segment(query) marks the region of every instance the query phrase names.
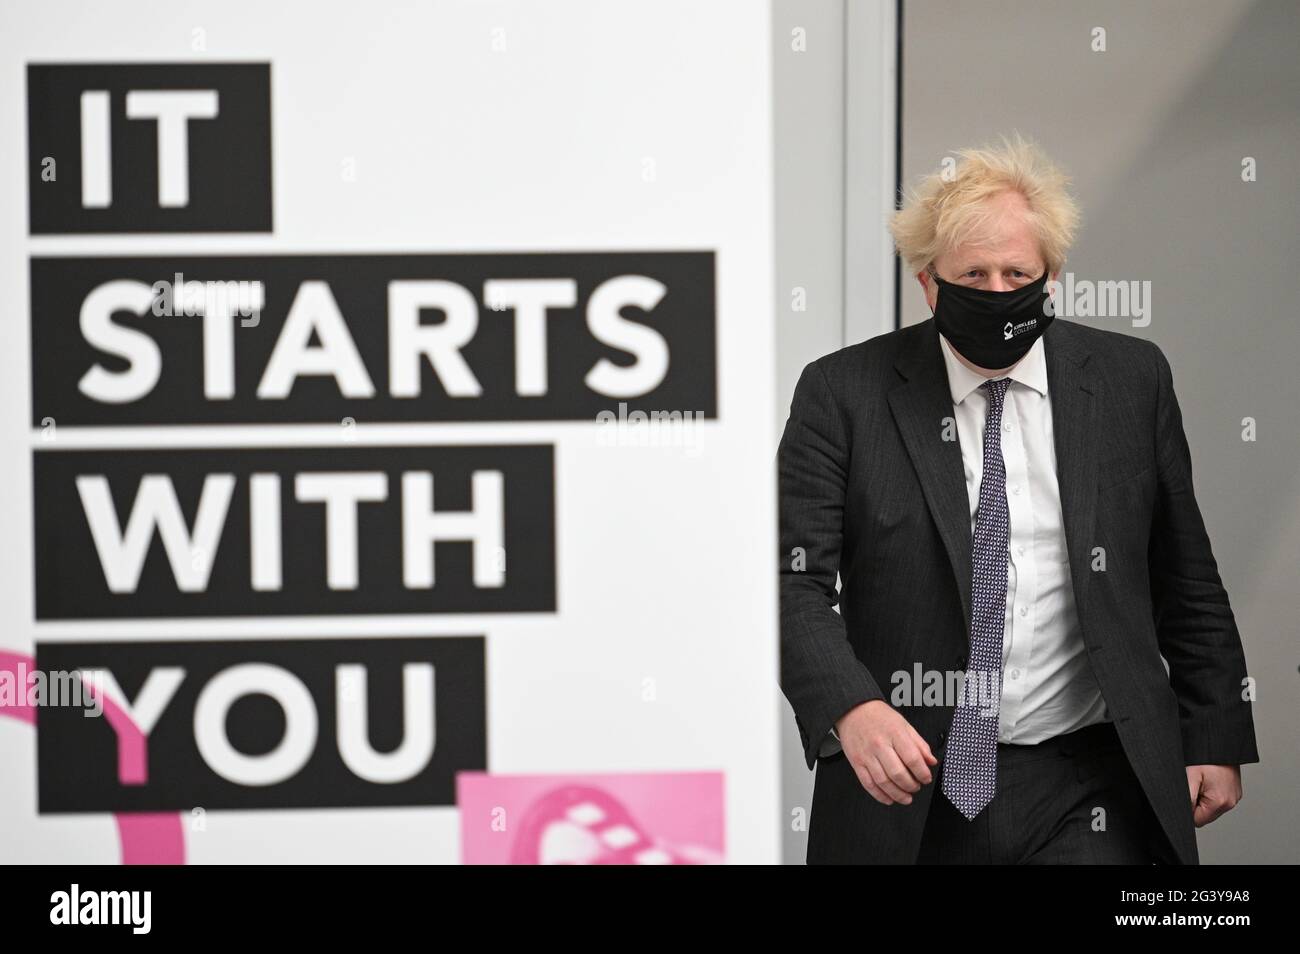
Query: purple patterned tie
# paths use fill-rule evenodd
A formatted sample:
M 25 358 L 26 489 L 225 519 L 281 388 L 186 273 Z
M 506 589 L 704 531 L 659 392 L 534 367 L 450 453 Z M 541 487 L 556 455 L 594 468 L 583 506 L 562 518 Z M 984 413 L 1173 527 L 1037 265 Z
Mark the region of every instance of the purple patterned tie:
M 981 384 L 987 390 L 989 405 L 983 440 L 983 468 L 973 541 L 972 612 L 969 661 L 963 691 L 953 717 L 942 781 L 942 792 L 967 819 L 974 818 L 996 794 L 997 747 L 1008 574 L 1008 534 L 1009 520 L 1004 462 L 1001 447 L 1003 399 L 1010 381 L 1009 377 Z

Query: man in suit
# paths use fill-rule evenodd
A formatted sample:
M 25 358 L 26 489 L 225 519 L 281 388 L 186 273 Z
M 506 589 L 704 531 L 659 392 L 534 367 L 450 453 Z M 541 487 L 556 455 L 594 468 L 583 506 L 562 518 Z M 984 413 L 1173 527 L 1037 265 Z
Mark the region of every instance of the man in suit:
M 798 381 L 779 451 L 781 676 L 815 780 L 808 863 L 1199 863 L 1195 832 L 1241 799 L 1240 765 L 1258 761 L 1243 648 L 1193 491 L 1191 461 L 1168 361 L 1155 343 L 1054 317 L 1049 280 L 1058 277 L 1079 218 L 1064 177 L 1038 148 L 1017 138 L 996 148 L 964 151 L 954 174 L 925 179 L 890 225 L 899 251 L 924 289 L 933 317 L 809 363 Z

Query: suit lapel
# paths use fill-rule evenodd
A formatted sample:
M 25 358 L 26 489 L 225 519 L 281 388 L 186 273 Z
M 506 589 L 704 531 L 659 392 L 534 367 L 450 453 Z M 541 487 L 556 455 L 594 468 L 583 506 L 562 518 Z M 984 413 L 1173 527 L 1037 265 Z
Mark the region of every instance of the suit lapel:
M 951 394 L 934 318 L 921 323 L 894 363 L 901 380 L 888 393 L 889 405 L 920 481 L 923 494 L 944 545 L 961 599 L 966 630 L 969 634 L 972 573 L 970 516 L 961 449 L 956 435 Z M 1075 597 L 1081 621 L 1090 577 L 1091 541 L 1097 502 L 1097 383 L 1086 367 L 1088 352 L 1081 346 L 1071 324 L 1057 318 L 1043 334 L 1053 421 L 1058 483 Z
M 1057 467 L 1057 478 L 1076 606 L 1082 631 L 1087 634 L 1085 608 L 1091 576 L 1093 536 L 1098 498 L 1098 407 L 1101 396 L 1099 380 L 1088 362 L 1090 354 L 1082 344 L 1077 326 L 1058 318 L 1043 332 L 1052 414 Z
M 889 404 L 922 487 L 924 497 L 944 544 L 961 598 L 966 626 L 969 633 L 972 572 L 970 519 L 963 461 L 954 418 L 952 399 L 935 322 L 931 317 L 918 327 L 909 347 L 899 354 L 895 366 L 902 379 L 888 394 Z

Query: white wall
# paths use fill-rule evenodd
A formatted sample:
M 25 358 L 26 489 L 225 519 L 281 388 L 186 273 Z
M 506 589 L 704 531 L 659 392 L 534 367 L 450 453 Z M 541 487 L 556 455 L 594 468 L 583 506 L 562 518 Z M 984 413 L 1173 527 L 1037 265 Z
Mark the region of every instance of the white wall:
M 775 98 L 777 378 L 778 403 L 775 424 L 778 435 L 784 427 L 795 382 L 805 364 L 839 348 L 894 329 L 894 278 L 893 252 L 884 226 L 894 193 L 894 85 L 895 43 L 893 3 L 779 0 L 774 4 L 773 51 Z M 781 819 L 786 864 L 804 863 L 813 775 L 807 768 L 789 704 L 777 693 L 782 715 L 783 810 Z

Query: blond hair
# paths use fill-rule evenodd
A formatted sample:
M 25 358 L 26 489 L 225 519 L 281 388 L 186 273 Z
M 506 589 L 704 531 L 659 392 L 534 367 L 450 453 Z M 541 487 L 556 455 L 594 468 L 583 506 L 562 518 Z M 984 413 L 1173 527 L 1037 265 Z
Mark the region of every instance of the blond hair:
M 1012 138 L 1002 137 L 1002 145 L 959 150 L 955 170 L 947 174 L 937 172 L 923 178 L 908 194 L 902 209 L 892 215 L 889 225 L 898 252 L 913 273 L 923 270 L 939 255 L 981 236 L 990 215 L 985 201 L 1008 190 L 1020 193 L 1028 204 L 1027 218 L 1038 237 L 1040 248 L 1049 273 L 1061 270 L 1079 223 L 1079 208 L 1067 190 L 1070 180 L 1037 145 L 1016 133 Z

